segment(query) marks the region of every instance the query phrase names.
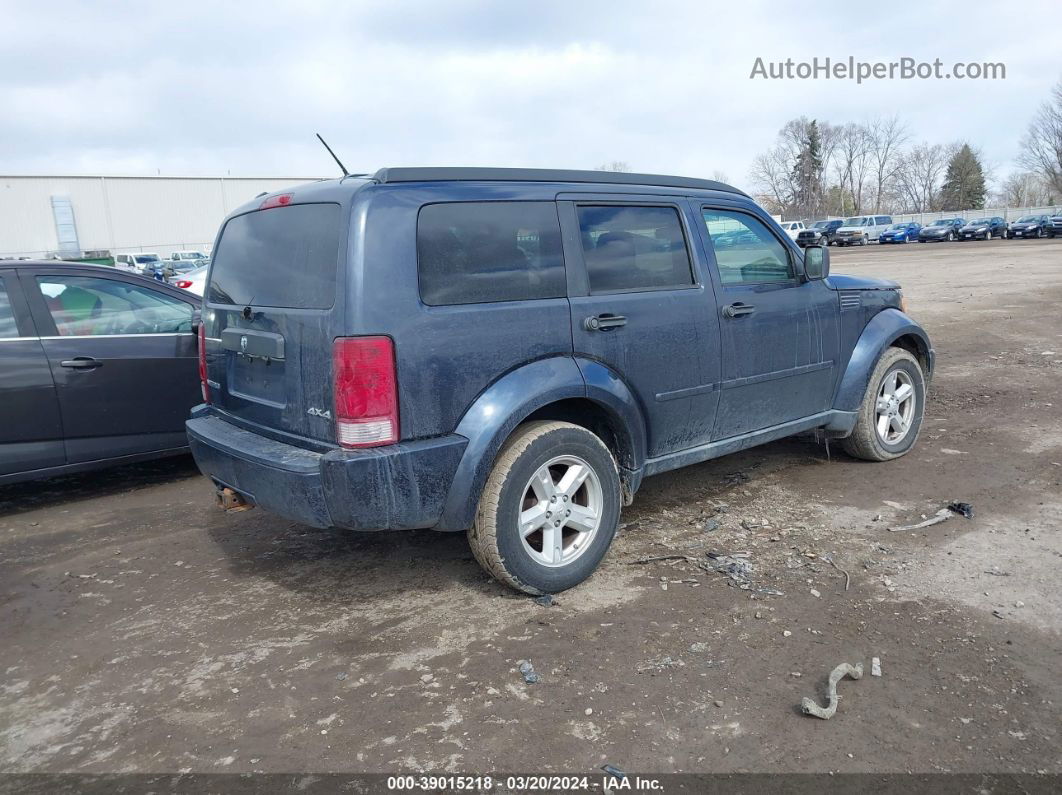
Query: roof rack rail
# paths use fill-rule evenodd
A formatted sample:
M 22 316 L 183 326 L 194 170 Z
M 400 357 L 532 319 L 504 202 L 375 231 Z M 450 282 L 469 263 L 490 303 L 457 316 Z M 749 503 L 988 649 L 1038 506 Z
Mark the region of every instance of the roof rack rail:
M 451 181 L 563 182 L 638 185 L 722 191 L 747 196 L 744 192 L 732 186 L 713 180 L 664 175 L 604 171 L 514 168 L 463 167 L 411 167 L 407 168 L 382 168 L 371 177 L 377 182 L 383 184 L 418 182 Z

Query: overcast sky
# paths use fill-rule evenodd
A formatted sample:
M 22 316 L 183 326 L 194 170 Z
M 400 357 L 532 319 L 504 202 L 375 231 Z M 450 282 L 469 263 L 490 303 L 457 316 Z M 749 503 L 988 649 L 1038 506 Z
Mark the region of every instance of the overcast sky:
M 207 3 L 32 2 L 0 0 L 0 174 L 330 175 L 335 168 L 312 135 L 320 130 L 352 172 L 399 165 L 478 165 L 589 168 L 611 160 L 624 160 L 636 171 L 708 176 L 719 171 L 746 188 L 749 165 L 786 120 L 802 114 L 836 123 L 899 112 L 916 141 L 970 141 L 1001 176 L 1012 169 L 1022 133 L 1040 101 L 1062 74 L 1057 2 L 904 4 L 817 2 L 794 4 L 739 2 L 485 2 L 481 0 Z M 1005 62 L 1006 80 L 767 81 L 748 78 L 757 56 L 769 61 L 820 58 L 891 61 L 906 56 L 924 60 Z

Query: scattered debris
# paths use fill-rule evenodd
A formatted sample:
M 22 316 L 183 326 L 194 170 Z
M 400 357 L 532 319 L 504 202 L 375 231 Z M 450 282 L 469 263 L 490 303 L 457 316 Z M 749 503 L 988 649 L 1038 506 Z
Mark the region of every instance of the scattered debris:
M 952 502 L 947 506 L 948 510 L 961 515 L 967 519 L 972 519 L 974 515 L 974 510 L 972 504 L 967 502 Z
M 635 669 L 639 673 L 655 673 L 673 667 L 682 667 L 686 664 L 678 659 L 673 659 L 670 655 L 647 660 Z
M 965 454 L 964 451 L 961 451 L 953 449 L 945 448 L 941 448 L 941 453 L 948 455 L 961 455 Z
M 809 590 L 812 596 L 817 598 L 821 598 L 821 592 L 814 588 Z
M 544 595 L 536 597 L 533 601 L 540 606 L 549 607 L 553 606 L 554 603 L 552 594 L 544 594 Z
M 985 570 L 984 573 L 994 576 L 999 576 L 1001 577 L 1006 576 L 1010 576 L 1009 572 L 1000 571 L 998 567 L 994 566 L 992 570 Z
M 702 528 L 702 531 L 707 533 L 717 531 L 721 526 L 717 520 L 708 518 Z
M 725 575 L 740 586 L 748 587 L 750 576 L 753 570 L 752 564 L 747 559 L 748 553 L 723 554 L 709 551 L 706 554 L 709 559 L 709 565 L 714 571 Z
M 876 657 L 872 657 L 872 662 L 871 675 L 875 677 L 881 677 L 882 675 L 880 663 L 880 658 Z
M 791 636 L 792 632 L 788 630 L 784 630 L 783 633 L 783 637 L 787 638 Z
M 593 713 L 593 709 L 588 707 L 584 711 L 584 715 L 590 717 Z
M 622 770 L 615 766 L 610 764 L 604 764 L 600 769 L 610 776 L 623 779 L 627 778 L 627 774 Z
M 349 675 L 345 672 L 341 672 L 337 674 L 336 679 L 339 681 L 343 681 L 347 679 Z
M 827 561 L 832 567 L 844 574 L 845 578 L 845 591 L 849 591 L 850 579 L 849 572 L 839 567 L 832 559 L 832 553 L 824 555 L 823 559 Z
M 1004 616 L 1000 610 L 997 609 L 992 611 L 992 615 L 997 618 L 1000 619 L 1004 619 Z
M 892 527 L 888 528 L 891 532 L 902 531 L 907 531 L 921 529 L 935 525 L 946 521 L 956 514 L 949 508 L 945 507 L 938 511 L 934 516 L 919 523 L 903 526 Z
M 863 667 L 860 662 L 853 666 L 847 663 L 841 663 L 831 673 L 828 680 L 827 701 L 827 708 L 822 708 L 812 699 L 805 697 L 801 703 L 801 708 L 804 714 L 814 716 L 826 720 L 832 718 L 837 709 L 839 698 L 837 691 L 837 683 L 846 676 L 858 681 L 863 675 Z
M 724 706 L 724 702 L 721 700 L 716 699 L 713 703 L 717 708 L 721 708 Z
M 434 680 L 434 676 L 430 673 L 426 673 L 420 676 L 420 681 L 424 684 L 428 684 Z
M 526 660 L 521 660 L 518 664 L 518 670 L 521 673 L 526 684 L 534 684 L 540 682 L 540 675 L 535 671 L 531 662 Z
M 668 554 L 670 555 L 651 556 L 637 559 L 628 562 L 629 565 L 644 564 L 661 561 L 676 560 L 693 560 L 690 556 L 679 554 Z

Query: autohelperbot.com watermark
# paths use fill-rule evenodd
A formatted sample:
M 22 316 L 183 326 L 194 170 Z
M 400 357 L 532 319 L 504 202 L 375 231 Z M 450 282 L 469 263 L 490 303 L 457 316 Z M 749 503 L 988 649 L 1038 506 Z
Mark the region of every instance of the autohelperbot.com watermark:
M 816 56 L 810 60 L 766 60 L 760 56 L 756 58 L 749 75 L 750 79 L 781 80 L 853 80 L 858 84 L 872 80 L 945 80 L 949 79 L 966 80 L 1006 80 L 1006 65 L 1001 62 L 954 62 L 947 66 L 939 57 L 929 62 L 910 57 L 904 57 L 891 61 L 867 61 L 857 60 L 852 56 L 840 59 Z

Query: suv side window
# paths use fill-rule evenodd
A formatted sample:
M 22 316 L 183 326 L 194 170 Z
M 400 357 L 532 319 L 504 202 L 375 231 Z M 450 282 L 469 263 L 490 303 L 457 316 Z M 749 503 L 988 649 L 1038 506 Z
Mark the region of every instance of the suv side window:
M 748 284 L 788 281 L 794 278 L 793 266 L 787 249 L 770 231 L 764 224 L 754 217 L 740 212 L 717 209 L 704 209 L 703 215 L 723 285 Z
M 669 206 L 580 205 L 577 210 L 583 252 L 591 294 L 625 291 L 642 291 L 686 288 L 694 284 L 691 262 L 678 210 Z
M 559 222 L 555 202 L 502 202 L 433 203 L 423 207 L 418 216 L 417 239 L 419 283 L 422 302 L 434 306 L 554 298 L 566 296 L 566 283 Z
M 113 279 L 61 275 L 36 277 L 39 287 L 60 336 L 124 335 L 192 332 L 193 308 L 190 304 L 148 288 Z
M 2 277 L 0 277 L 0 339 L 7 338 L 15 338 L 20 336 L 18 330 L 13 311 Z

